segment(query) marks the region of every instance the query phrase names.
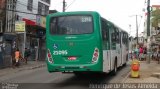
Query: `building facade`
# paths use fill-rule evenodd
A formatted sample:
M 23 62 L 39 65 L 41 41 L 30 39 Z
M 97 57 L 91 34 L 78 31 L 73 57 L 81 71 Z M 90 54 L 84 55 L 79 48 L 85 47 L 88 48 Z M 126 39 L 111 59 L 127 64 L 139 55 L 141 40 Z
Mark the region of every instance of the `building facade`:
M 16 21 L 24 21 L 26 25 L 25 34 L 26 34 L 26 38 L 25 39 L 23 34 L 18 34 L 19 37 L 17 38 L 21 38 L 18 43 L 19 43 L 19 49 L 20 47 L 22 51 L 22 53 L 25 48 L 29 48 L 31 52 L 31 59 L 36 60 L 44 60 L 45 55 L 41 55 L 44 54 L 45 54 L 45 46 L 44 41 L 45 31 L 46 15 L 50 14 L 49 13 L 50 0 L 17 0 L 16 7 L 17 12 L 16 13 Z M 23 37 L 25 40 L 25 44 L 24 46 Z
M 23 18 L 26 19 L 36 22 L 37 20 L 37 16 L 46 16 L 49 12 L 50 0 L 17 0 L 16 10 L 20 12 L 15 13 L 17 14 L 17 20 L 23 20 Z
M 5 9 L 6 13 L 5 26 L 5 31 L 3 31 L 9 33 L 14 32 L 15 24 L 15 20 L 16 20 L 15 16 L 16 12 L 15 14 L 16 8 L 16 4 L 17 0 L 6 0 L 6 11 Z
M 4 24 L 6 16 L 5 12 L 7 12 L 5 10 L 6 0 L 0 0 L 0 9 L 1 7 L 0 12 L 0 33 L 4 32 Z

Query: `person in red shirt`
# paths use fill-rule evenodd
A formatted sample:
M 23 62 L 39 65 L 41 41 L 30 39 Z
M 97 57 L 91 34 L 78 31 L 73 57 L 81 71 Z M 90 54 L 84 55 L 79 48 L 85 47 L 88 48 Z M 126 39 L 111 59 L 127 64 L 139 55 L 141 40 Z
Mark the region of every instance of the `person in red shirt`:
M 143 54 L 143 48 L 142 45 L 139 49 L 139 57 L 140 61 L 141 61 L 143 57 L 142 58 Z

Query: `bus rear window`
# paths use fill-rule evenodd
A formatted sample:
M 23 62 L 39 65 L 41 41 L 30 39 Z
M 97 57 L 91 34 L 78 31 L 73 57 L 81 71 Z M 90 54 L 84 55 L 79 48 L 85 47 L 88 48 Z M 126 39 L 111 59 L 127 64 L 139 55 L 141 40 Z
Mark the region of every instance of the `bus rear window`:
M 89 34 L 93 32 L 93 24 L 92 17 L 90 16 L 65 16 L 61 17 L 51 17 L 50 24 L 50 30 L 51 34 L 57 35 L 72 34 Z

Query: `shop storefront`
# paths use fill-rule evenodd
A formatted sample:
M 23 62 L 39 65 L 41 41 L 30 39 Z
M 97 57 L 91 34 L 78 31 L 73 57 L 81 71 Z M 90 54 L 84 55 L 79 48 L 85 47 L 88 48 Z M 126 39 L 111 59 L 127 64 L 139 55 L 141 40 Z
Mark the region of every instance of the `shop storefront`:
M 30 49 L 30 55 L 29 60 L 45 60 L 45 28 L 41 26 L 37 25 L 38 24 L 33 21 L 26 19 L 24 19 L 22 20 L 26 22 L 26 48 Z
M 16 34 L 14 33 L 3 33 L 5 34 L 1 34 L 0 37 L 0 68 L 4 68 L 7 67 L 12 66 L 12 60 L 14 56 L 13 56 L 15 48 L 16 48 L 17 44 L 16 40 L 17 38 Z

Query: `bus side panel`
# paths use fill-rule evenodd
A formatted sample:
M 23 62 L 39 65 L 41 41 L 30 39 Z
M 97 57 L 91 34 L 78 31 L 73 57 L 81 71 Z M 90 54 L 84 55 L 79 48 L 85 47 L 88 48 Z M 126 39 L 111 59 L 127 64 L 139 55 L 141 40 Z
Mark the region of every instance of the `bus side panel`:
M 127 61 L 127 58 L 126 60 L 127 56 L 127 46 L 126 48 L 125 44 L 122 44 L 122 48 L 123 46 L 122 51 L 123 58 L 122 62 L 124 65 Z
M 110 65 L 111 67 L 110 62 L 111 61 L 110 58 L 111 60 L 110 50 L 103 50 L 103 72 L 104 72 L 108 73 L 110 70 Z
M 119 42 L 116 46 L 117 59 L 117 67 L 120 67 L 122 62 L 121 59 L 121 50 Z

